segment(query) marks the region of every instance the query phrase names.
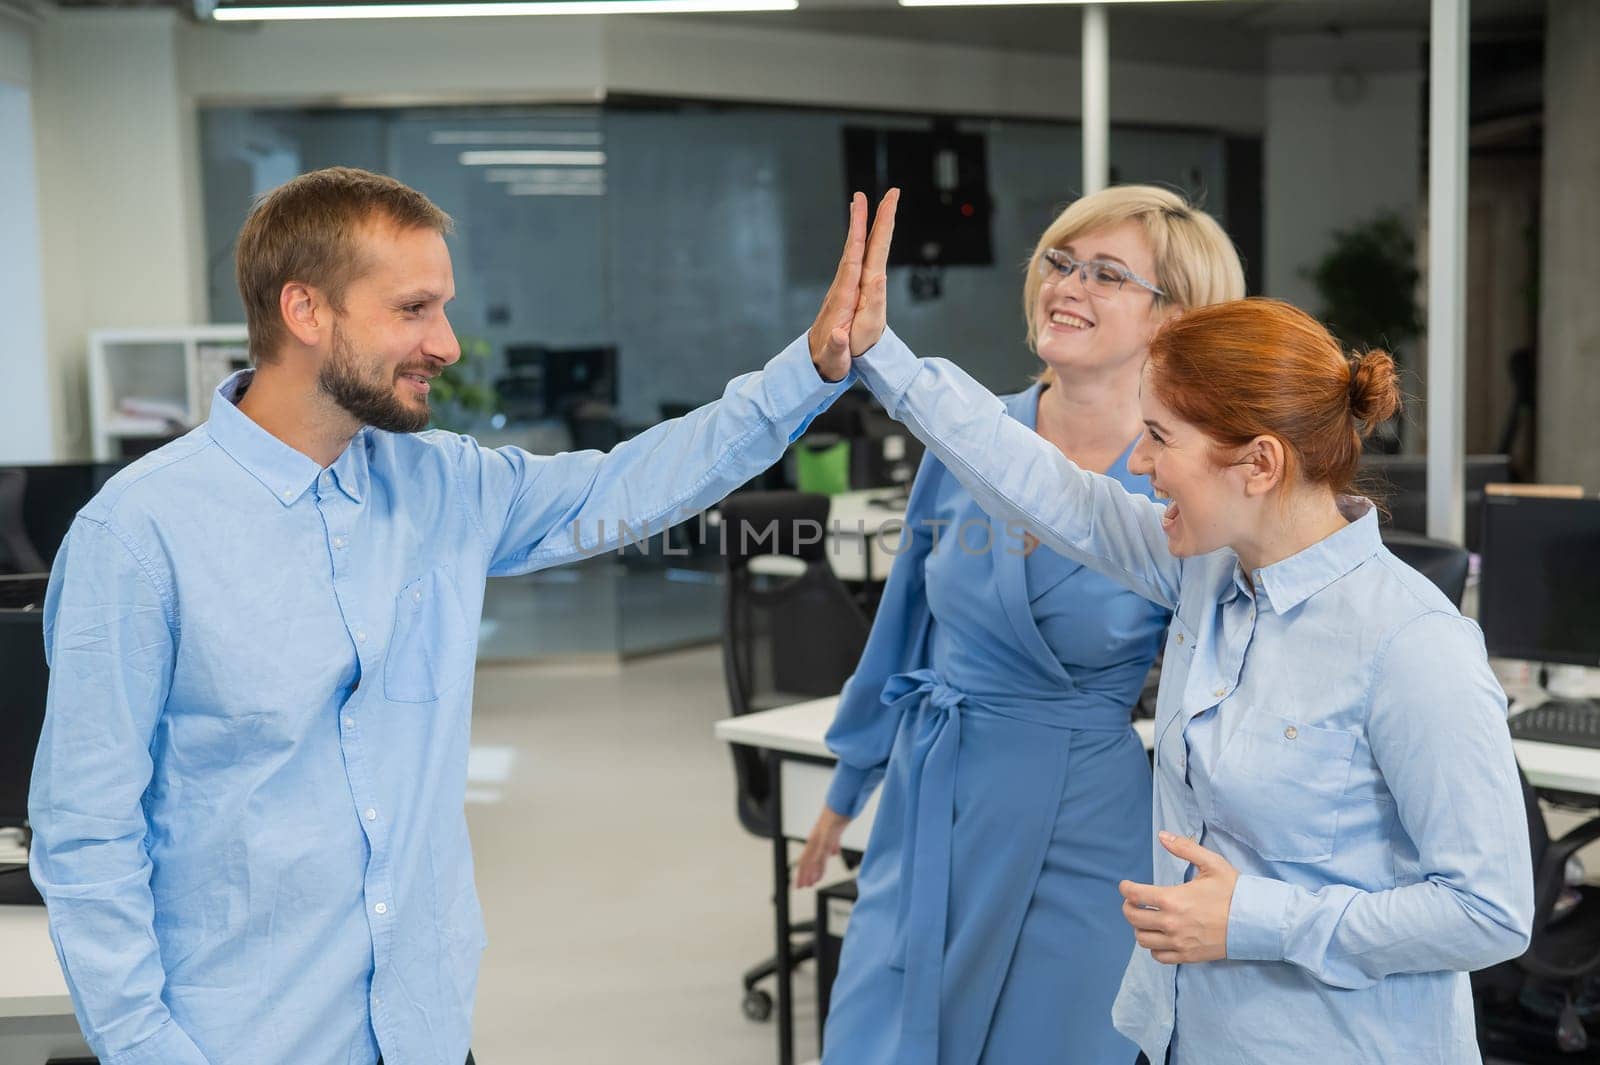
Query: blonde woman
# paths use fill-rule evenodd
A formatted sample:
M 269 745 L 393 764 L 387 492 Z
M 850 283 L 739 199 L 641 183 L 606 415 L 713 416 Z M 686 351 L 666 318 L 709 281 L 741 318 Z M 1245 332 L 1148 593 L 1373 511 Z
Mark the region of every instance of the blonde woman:
M 1167 609 L 989 519 L 941 462 L 930 457 L 917 475 L 908 510 L 909 544 L 896 561 L 862 662 L 844 690 L 828 745 L 840 757 L 834 783 L 799 864 L 798 883 L 813 884 L 878 780 L 884 787 L 834 988 L 824 1044 L 824 1065 L 1131 1064 L 1138 1050 L 1111 1025 L 1111 1005 L 1135 939 L 1118 916 L 1120 880 L 1150 880 L 1150 772 L 1129 714 L 1169 621 Z M 1231 242 L 1213 219 L 1162 188 L 1127 185 L 1077 200 L 1054 220 L 1038 241 L 1023 286 L 1028 337 L 1046 369 L 1034 386 L 1005 400 L 1007 414 L 1077 463 L 1146 496 L 1151 484 L 1127 465 L 1142 428 L 1138 389 L 1149 338 L 1175 310 L 1242 297 L 1243 274 Z M 882 259 L 887 244 L 875 239 L 868 258 Z

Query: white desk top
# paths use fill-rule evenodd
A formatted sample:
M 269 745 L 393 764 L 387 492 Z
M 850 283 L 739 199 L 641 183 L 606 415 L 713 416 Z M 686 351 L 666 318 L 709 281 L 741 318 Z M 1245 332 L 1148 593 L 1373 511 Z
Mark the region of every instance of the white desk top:
M 833 719 L 838 697 L 831 696 L 757 713 L 718 721 L 713 728 L 716 737 L 726 742 L 743 744 L 791 753 L 815 756 L 832 760 L 833 756 L 824 743 L 824 736 Z M 1133 723 L 1147 750 L 1154 744 L 1154 721 L 1142 719 Z
M 718 722 L 714 726 L 715 735 L 723 741 L 830 759 L 834 758 L 823 742 L 834 715 L 837 699 L 836 695 Z M 1600 750 L 1519 740 L 1513 742 L 1518 760 L 1529 780 L 1538 787 L 1600 796 Z M 1147 749 L 1153 745 L 1154 721 L 1142 719 L 1133 723 Z
M 48 931 L 46 912 L 43 906 L 0 905 L 0 1005 L 0 1018 L 11 1018 L 72 1015 L 72 1003 Z

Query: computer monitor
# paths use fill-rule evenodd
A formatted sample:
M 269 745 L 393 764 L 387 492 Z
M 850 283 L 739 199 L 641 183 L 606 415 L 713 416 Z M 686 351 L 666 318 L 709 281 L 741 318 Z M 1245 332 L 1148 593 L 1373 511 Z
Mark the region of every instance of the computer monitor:
M 33 760 L 45 714 L 48 673 L 43 646 L 42 609 L 35 607 L 26 609 L 0 608 L 0 679 L 0 732 L 5 736 L 0 745 L 0 828 L 24 827 L 27 819 L 27 800 Z M 31 601 L 42 604 L 44 577 L 29 578 L 38 588 Z
M 48 569 L 75 516 L 124 464 L 113 462 L 0 466 L 0 573 L 26 573 Z
M 1482 556 L 1479 613 L 1488 653 L 1495 657 L 1600 667 L 1600 498 L 1556 499 L 1490 495 L 1484 498 L 1481 546 Z
M 1384 524 L 1394 529 L 1427 535 L 1426 507 L 1427 485 L 1426 457 L 1418 455 L 1385 455 L 1373 454 L 1362 457 L 1358 487 L 1373 491 L 1383 499 L 1388 516 Z M 1512 480 L 1509 457 L 1501 453 L 1464 456 L 1464 526 L 1466 546 L 1470 550 L 1477 550 L 1484 490 L 1487 484 L 1508 482 Z
M 521 419 L 553 418 L 563 416 L 569 404 L 576 401 L 595 400 L 615 407 L 618 401 L 617 348 L 610 346 L 557 348 L 528 344 L 508 346 L 506 350 L 507 374 L 496 382 L 496 387 L 506 411 Z

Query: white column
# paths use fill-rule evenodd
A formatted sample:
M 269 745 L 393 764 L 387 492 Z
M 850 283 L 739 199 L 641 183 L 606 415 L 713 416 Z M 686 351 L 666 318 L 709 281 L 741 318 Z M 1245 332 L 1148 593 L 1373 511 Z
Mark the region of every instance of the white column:
M 1427 341 L 1427 526 L 1430 537 L 1461 543 L 1464 538 L 1464 458 L 1465 298 L 1468 48 L 1469 0 L 1432 0 L 1430 40 L 1429 207 Z
M 1089 195 L 1104 189 L 1109 182 L 1109 56 L 1107 14 L 1103 4 L 1093 3 L 1084 7 L 1082 30 L 1082 87 L 1083 195 Z

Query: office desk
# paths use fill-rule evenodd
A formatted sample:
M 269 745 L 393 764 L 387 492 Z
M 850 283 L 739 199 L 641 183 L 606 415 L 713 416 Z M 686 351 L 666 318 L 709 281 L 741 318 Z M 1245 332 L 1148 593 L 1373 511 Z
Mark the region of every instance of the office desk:
M 826 537 L 826 548 L 832 569 L 842 581 L 885 581 L 899 549 L 904 516 L 904 497 L 891 487 L 847 492 L 831 497 Z M 752 560 L 751 567 L 756 572 L 783 575 L 792 572 L 784 565 L 791 560 L 775 557 Z M 706 514 L 708 528 L 719 529 L 721 512 L 712 510 Z
M 827 697 L 715 723 L 714 733 L 721 741 L 768 749 L 779 755 L 773 762 L 775 814 L 783 835 L 774 841 L 773 858 L 778 995 L 779 1065 L 793 1065 L 792 1000 L 789 958 L 788 840 L 805 840 L 823 804 L 835 761 L 823 740 L 834 715 L 838 697 Z M 1600 750 L 1524 741 L 1513 741 L 1516 754 L 1528 779 L 1537 788 L 1600 796 Z M 842 844 L 848 849 L 864 851 L 877 805 L 876 792 L 860 816 L 849 825 Z M 1133 724 L 1147 750 L 1153 746 L 1155 722 L 1141 719 Z

